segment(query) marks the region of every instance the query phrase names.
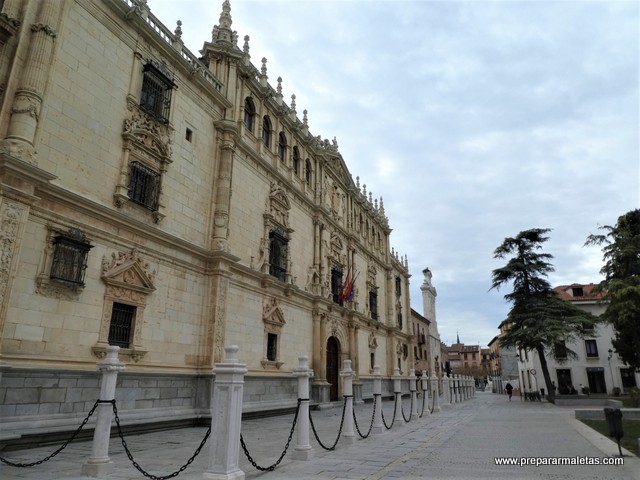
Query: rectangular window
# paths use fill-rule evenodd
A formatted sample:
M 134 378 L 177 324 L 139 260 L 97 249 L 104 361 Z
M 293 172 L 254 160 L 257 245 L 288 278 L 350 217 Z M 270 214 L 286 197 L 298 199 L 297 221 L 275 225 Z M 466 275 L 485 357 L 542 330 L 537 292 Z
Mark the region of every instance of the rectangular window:
M 369 293 L 369 302 L 370 306 L 371 318 L 375 320 L 378 320 L 377 296 L 377 291 L 372 289 Z
M 401 296 L 401 279 L 400 277 L 396 277 L 395 280 L 395 290 L 396 296 Z
M 277 334 L 268 333 L 267 340 L 267 360 L 272 361 L 276 361 L 277 357 Z
M 588 340 L 585 340 L 585 346 L 586 356 L 591 358 L 598 357 L 598 351 L 597 344 L 596 340 L 592 339 Z
M 61 234 L 56 236 L 53 242 L 53 255 L 50 276 L 51 280 L 58 280 L 80 286 L 84 286 L 84 278 L 87 265 L 88 252 L 92 247 L 84 238 L 83 234 L 77 230 L 73 230 L 69 235 Z
M 133 161 L 130 165 L 128 192 L 129 198 L 134 202 L 143 206 L 152 211 L 157 211 L 160 186 L 160 174 L 139 162 Z
M 143 80 L 140 101 L 140 107 L 157 120 L 163 123 L 168 123 L 171 100 L 171 92 L 174 85 L 168 74 L 161 65 L 150 62 L 143 67 Z
M 118 346 L 122 348 L 129 348 L 132 335 L 134 321 L 137 307 L 129 305 L 114 302 L 112 308 L 111 320 L 110 324 L 108 340 L 109 345 Z
M 285 236 L 284 232 L 279 228 L 277 228 L 269 233 L 269 265 L 270 275 L 284 282 L 286 281 L 287 269 L 288 240 Z
M 556 344 L 555 349 L 556 357 L 559 358 L 567 358 L 567 350 L 566 345 L 564 341 L 561 341 Z
M 375 366 L 375 353 L 371 352 L 370 355 L 370 368 L 373 370 Z
M 331 273 L 331 288 L 333 300 L 334 303 L 338 303 L 342 305 L 342 301 L 340 301 L 340 294 L 342 289 L 343 283 L 343 273 L 341 269 L 337 268 L 332 268 Z

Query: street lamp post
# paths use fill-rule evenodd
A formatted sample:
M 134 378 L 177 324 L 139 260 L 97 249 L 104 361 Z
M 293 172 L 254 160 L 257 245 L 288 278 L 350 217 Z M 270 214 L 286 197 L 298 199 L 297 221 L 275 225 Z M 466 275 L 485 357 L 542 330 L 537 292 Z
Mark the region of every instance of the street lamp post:
M 613 356 L 613 351 L 610 347 L 608 350 L 608 362 L 611 376 L 612 380 L 612 389 L 615 388 L 615 381 L 611 364 L 611 360 Z

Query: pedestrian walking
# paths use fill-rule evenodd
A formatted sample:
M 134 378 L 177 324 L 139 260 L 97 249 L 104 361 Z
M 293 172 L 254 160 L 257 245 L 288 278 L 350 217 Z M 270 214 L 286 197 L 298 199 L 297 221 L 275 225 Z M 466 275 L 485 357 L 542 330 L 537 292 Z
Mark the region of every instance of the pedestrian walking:
M 507 383 L 505 387 L 505 391 L 506 390 L 509 397 L 509 401 L 511 401 L 512 397 L 513 390 L 513 386 L 509 383 Z

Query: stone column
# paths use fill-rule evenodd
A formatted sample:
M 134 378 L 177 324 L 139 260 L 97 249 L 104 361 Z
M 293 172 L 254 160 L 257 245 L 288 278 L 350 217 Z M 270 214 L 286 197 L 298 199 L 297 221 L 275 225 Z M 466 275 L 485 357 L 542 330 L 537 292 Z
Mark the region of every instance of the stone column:
M 313 450 L 309 441 L 310 431 L 309 408 L 310 402 L 309 393 L 309 380 L 312 374 L 308 367 L 308 357 L 304 355 L 298 357 L 298 367 L 294 370 L 293 375 L 298 378 L 298 398 L 300 401 L 296 427 L 297 433 L 297 445 L 295 446 L 292 458 L 296 460 L 309 460 L 313 455 Z
M 428 416 L 431 414 L 429 406 L 429 379 L 428 372 L 425 370 L 422 371 L 421 383 L 423 395 L 424 395 L 423 400 L 424 409 L 422 414 Z
M 237 356 L 239 346 L 234 345 L 225 347 L 225 357 L 222 363 L 217 363 L 213 370 L 215 377 L 211 398 L 211 423 L 209 468 L 203 473 L 203 478 L 218 480 L 244 480 L 245 474 L 239 467 L 239 456 L 244 377 L 247 371 L 245 364 L 240 363 Z
M 351 360 L 345 359 L 343 363 L 343 370 L 339 375 L 343 377 L 344 395 L 346 404 L 345 405 L 345 411 L 342 435 L 345 444 L 350 445 L 355 442 L 355 437 L 353 417 L 353 372 L 351 366 Z
M 100 403 L 97 408 L 96 415 L 96 423 L 93 438 L 91 458 L 81 466 L 81 471 L 83 475 L 95 477 L 100 477 L 109 474 L 113 468 L 113 464 L 109 457 L 109 444 L 113 407 L 112 403 Z M 110 401 L 115 399 L 115 392 L 118 373 L 126 368 L 118 359 L 119 346 L 107 346 L 106 358 L 101 362 L 97 364 L 97 368 L 102 374 L 100 395 L 99 399 L 105 401 Z
M 381 395 L 382 388 L 381 384 L 382 380 L 382 376 L 380 372 L 380 368 L 378 365 L 374 365 L 373 374 L 373 391 L 375 406 L 375 410 L 372 430 L 373 434 L 382 434 L 386 432 L 382 419 L 382 393 Z
M 431 389 L 433 397 L 433 412 L 441 412 L 440 401 L 439 384 L 439 380 L 435 373 L 435 370 L 432 370 L 431 377 L 430 376 Z
M 398 425 L 405 425 L 402 413 L 402 404 L 401 383 L 402 375 L 401 377 L 399 368 L 394 368 L 394 374 L 392 377 L 393 381 L 395 404 L 395 419 Z
M 220 152 L 220 158 L 216 182 L 216 189 L 214 219 L 213 244 L 213 249 L 229 252 L 228 238 L 228 225 L 231 197 L 231 179 L 233 168 L 233 158 L 235 151 L 235 142 L 234 137 L 236 133 L 236 127 L 233 122 L 223 120 L 215 123 L 216 128 L 221 130 L 219 134 Z
M 408 380 L 409 378 L 409 385 L 411 398 L 411 402 L 412 406 L 411 415 L 416 417 L 418 416 L 417 401 L 417 378 L 415 374 L 415 369 L 410 369 L 409 375 Z

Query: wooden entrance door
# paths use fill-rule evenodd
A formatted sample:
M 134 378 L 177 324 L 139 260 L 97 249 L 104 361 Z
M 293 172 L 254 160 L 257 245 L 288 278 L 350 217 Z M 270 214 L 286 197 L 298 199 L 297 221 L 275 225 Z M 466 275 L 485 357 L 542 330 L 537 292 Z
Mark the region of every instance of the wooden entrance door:
M 335 337 L 330 337 L 327 342 L 326 370 L 327 374 L 327 382 L 331 384 L 329 401 L 337 401 L 339 397 L 339 342 Z

